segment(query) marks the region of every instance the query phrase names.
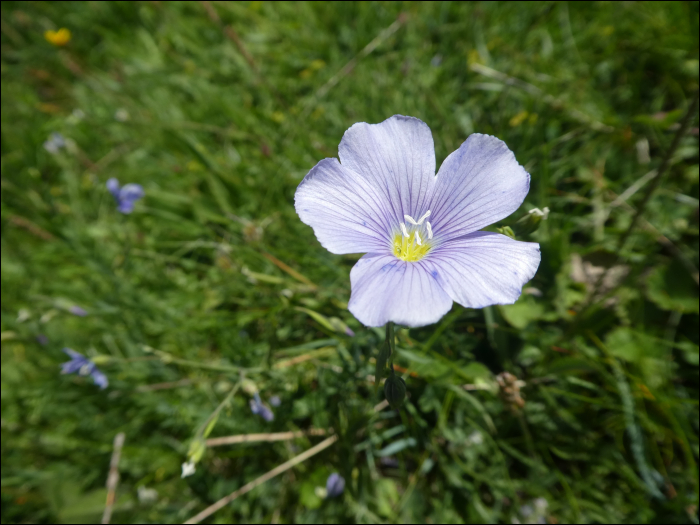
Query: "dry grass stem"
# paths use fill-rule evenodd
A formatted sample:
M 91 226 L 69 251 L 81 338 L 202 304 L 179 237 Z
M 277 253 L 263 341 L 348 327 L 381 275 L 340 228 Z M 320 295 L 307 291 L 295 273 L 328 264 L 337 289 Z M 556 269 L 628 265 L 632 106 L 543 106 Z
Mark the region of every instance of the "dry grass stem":
M 255 442 L 268 442 L 289 440 L 307 436 L 322 436 L 326 435 L 330 432 L 325 429 L 308 429 L 310 430 L 293 431 L 273 433 L 265 433 L 247 434 L 227 436 L 207 439 L 205 444 L 209 447 Z
M 193 524 L 198 523 L 236 499 L 240 496 L 245 494 L 260 485 L 295 466 L 327 448 L 336 442 L 338 438 L 338 435 L 333 435 L 313 447 L 271 470 L 211 505 L 196 515 L 183 523 L 188 524 Z

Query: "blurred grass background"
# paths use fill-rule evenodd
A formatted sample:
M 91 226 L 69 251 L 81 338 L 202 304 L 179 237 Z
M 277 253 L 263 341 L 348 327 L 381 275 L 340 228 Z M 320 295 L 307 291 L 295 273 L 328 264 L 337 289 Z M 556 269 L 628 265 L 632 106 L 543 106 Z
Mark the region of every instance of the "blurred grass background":
M 698 86 L 698 2 L 522 3 L 4 2 L 2 8 L 2 523 L 96 522 L 103 512 L 113 436 L 125 432 L 114 521 L 128 523 L 180 522 L 324 439 L 312 436 L 207 448 L 192 477 L 179 477 L 192 439 L 220 403 L 226 401 L 208 437 L 333 428 L 338 442 L 217 511 L 207 522 L 698 523 L 698 131 L 696 119 L 672 157 L 669 169 L 624 248 L 616 249 Z M 394 114 L 417 116 L 433 129 L 438 164 L 474 131 L 499 136 L 532 175 L 532 189 L 521 210 L 497 226 L 511 225 L 534 206 L 552 210 L 536 233 L 522 237 L 542 243 L 542 265 L 516 305 L 472 311 L 456 305 L 437 325 L 398 332 L 398 364 L 404 372 L 410 398 L 401 412 L 372 408 L 382 400 L 370 381 L 383 332 L 361 327 L 346 309 L 350 291 L 348 274 L 357 257 L 327 253 L 293 211 L 293 194 L 301 178 L 322 158 L 335 156 L 344 130 L 357 121 L 379 122 Z M 66 346 L 94 358 L 111 382 L 102 392 L 89 379 L 58 374 Z M 146 196 L 129 216 L 119 214 L 104 184 L 109 177 L 144 185 Z M 253 391 L 282 400 L 270 424 L 251 413 L 248 403 Z M 347 479 L 343 496 L 325 501 L 319 491 L 332 471 Z M 69 28 L 73 38 L 61 47 L 47 42 L 44 31 Z M 522 381 L 519 394 L 499 386 L 497 376 L 506 370 Z M 41 146 L 55 131 L 67 144 L 54 154 Z M 608 269 L 597 295 L 591 298 L 592 284 Z M 87 310 L 85 317 L 70 314 L 72 305 Z M 345 336 L 343 322 L 357 335 Z

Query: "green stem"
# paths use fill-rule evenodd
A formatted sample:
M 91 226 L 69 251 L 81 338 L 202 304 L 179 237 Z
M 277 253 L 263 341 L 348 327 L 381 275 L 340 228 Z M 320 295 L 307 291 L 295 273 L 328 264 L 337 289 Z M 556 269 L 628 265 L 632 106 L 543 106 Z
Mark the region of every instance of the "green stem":
M 199 428 L 195 434 L 196 438 L 201 438 L 211 421 L 218 416 L 218 415 L 223 408 L 233 397 L 237 392 L 241 384 L 241 380 L 234 385 L 229 393 Z M 241 379 L 242 381 L 242 374 Z
M 233 365 L 219 365 L 188 360 L 174 357 L 170 354 L 166 352 L 148 347 L 144 347 L 144 351 L 155 353 L 164 364 L 174 364 L 189 367 L 209 370 L 221 372 L 233 373 L 237 374 L 242 373 L 260 372 L 264 371 L 263 367 L 244 368 Z
M 395 345 L 394 322 L 388 322 L 386 326 L 386 339 L 389 344 L 390 352 L 389 361 L 391 374 L 394 375 L 394 371 L 393 358 L 395 350 Z

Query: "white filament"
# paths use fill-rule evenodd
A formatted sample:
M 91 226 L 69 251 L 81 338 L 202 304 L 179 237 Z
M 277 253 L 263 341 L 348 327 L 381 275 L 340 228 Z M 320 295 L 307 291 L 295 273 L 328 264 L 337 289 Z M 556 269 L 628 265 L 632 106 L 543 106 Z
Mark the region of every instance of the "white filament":
M 404 236 L 404 237 L 408 238 L 409 236 L 408 232 L 407 231 L 406 227 L 404 223 L 400 223 L 401 230 Z
M 405 220 L 411 224 L 416 225 L 420 224 L 416 222 L 412 217 L 408 215 L 404 215 Z
M 422 224 L 424 220 L 430 216 L 431 212 L 429 209 L 418 221 L 417 223 L 418 225 Z
M 428 238 L 431 239 L 433 238 L 433 234 L 432 229 L 430 222 L 426 221 L 426 225 L 428 233 Z
M 423 244 L 422 243 L 419 235 L 418 232 L 415 232 L 414 240 L 419 246 Z

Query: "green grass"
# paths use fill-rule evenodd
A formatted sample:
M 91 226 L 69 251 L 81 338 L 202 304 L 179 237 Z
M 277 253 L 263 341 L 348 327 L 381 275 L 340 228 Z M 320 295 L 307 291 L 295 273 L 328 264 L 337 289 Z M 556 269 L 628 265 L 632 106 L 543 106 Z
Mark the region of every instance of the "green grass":
M 321 437 L 207 448 L 193 476 L 181 480 L 180 468 L 199 429 L 227 396 L 209 437 L 333 427 L 338 442 L 220 509 L 207 522 L 528 522 L 523 506 L 545 497 L 549 523 L 698 523 L 698 123 L 694 119 L 628 242 L 618 250 L 645 187 L 620 204 L 614 200 L 660 164 L 698 86 L 698 3 L 188 3 L 2 3 L 2 523 L 94 522 L 101 517 L 114 435 L 125 432 L 114 522 L 180 522 L 321 441 Z M 371 410 L 382 399 L 368 379 L 383 339 L 383 330 L 363 329 L 347 310 L 350 268 L 358 258 L 327 253 L 293 211 L 293 194 L 301 178 L 322 158 L 335 156 L 343 132 L 355 122 L 380 122 L 395 113 L 422 118 L 433 130 L 438 164 L 474 131 L 503 138 L 532 176 L 531 190 L 520 211 L 496 226 L 512 225 L 532 207 L 549 207 L 552 213 L 535 233 L 521 237 L 542 244 L 542 265 L 519 303 L 474 311 L 456 306 L 434 327 L 398 331 L 396 364 L 403 368 L 410 398 L 400 412 Z M 95 357 L 111 382 L 104 392 L 82 377 L 58 374 L 65 346 Z M 104 185 L 108 177 L 144 185 L 146 196 L 129 216 L 119 215 Z M 495 379 L 504 370 L 525 381 L 523 410 L 514 410 Z M 253 389 L 282 401 L 271 424 L 250 413 L 248 402 Z M 342 498 L 323 501 L 314 490 L 335 470 L 348 481 Z M 44 30 L 69 27 L 73 39 L 62 49 L 46 42 Z M 597 297 L 588 296 L 595 269 L 617 266 Z M 55 156 L 41 146 L 53 131 L 70 140 Z M 331 318 L 338 318 L 357 333 L 350 339 Z M 158 491 L 154 501 L 138 500 L 145 487 Z M 78 318 L 66 310 L 75 304 L 90 313 Z

